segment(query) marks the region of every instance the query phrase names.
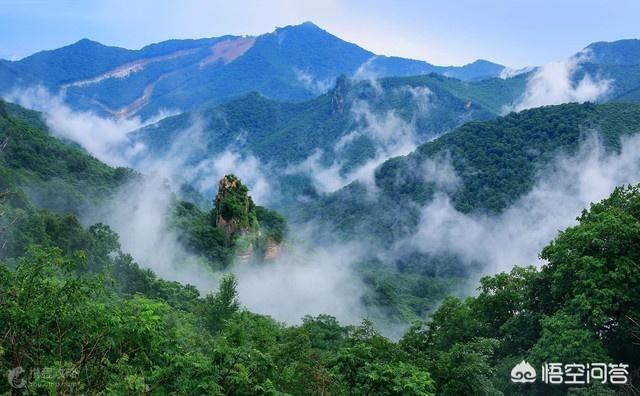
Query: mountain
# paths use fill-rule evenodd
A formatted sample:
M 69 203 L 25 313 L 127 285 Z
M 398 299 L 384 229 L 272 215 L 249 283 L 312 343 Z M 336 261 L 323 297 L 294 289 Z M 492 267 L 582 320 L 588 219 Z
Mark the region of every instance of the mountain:
M 261 171 L 268 173 L 274 181 L 288 191 L 282 198 L 289 199 L 304 191 L 309 194 L 325 190 L 308 179 L 304 167 L 332 167 L 336 177 L 348 180 L 360 170 L 393 156 L 407 153 L 419 144 L 448 132 L 466 121 L 493 119 L 497 114 L 448 87 L 455 86 L 463 92 L 467 83 L 438 75 L 432 75 L 415 78 L 385 78 L 376 82 L 351 80 L 341 76 L 329 91 L 311 100 L 296 103 L 276 101 L 254 92 L 210 108 L 169 117 L 130 134 L 126 146 L 136 145 L 147 149 L 138 154 L 142 160 L 175 156 L 176 147 L 188 138 L 190 150 L 180 150 L 180 155 L 187 153 L 186 163 L 196 164 L 229 152 L 255 157 L 263 166 Z M 477 83 L 469 82 L 471 88 Z
M 635 65 L 640 64 L 640 40 L 636 39 L 627 39 L 610 42 L 599 42 L 593 43 L 584 48 L 587 53 L 588 53 L 589 59 L 592 63 L 615 65 Z
M 112 183 L 114 170 L 74 148 L 47 136 L 38 114 L 0 101 L 0 171 L 2 186 L 0 197 L 0 306 L 0 334 L 10 334 L 0 348 L 0 368 L 7 373 L 8 382 L 0 381 L 0 392 L 10 393 L 23 388 L 27 393 L 48 394 L 52 389 L 65 394 L 102 393 L 223 394 L 316 394 L 320 391 L 337 395 L 522 394 L 522 385 L 509 381 L 512 368 L 525 359 L 537 367 L 553 359 L 570 362 L 623 362 L 635 368 L 640 362 L 637 343 L 640 279 L 637 265 L 640 248 L 640 185 L 618 188 L 608 198 L 591 205 L 579 215 L 577 224 L 561 233 L 539 253 L 546 263 L 539 267 L 520 267 L 481 279 L 477 294 L 463 299 L 450 296 L 449 284 L 416 273 L 384 278 L 367 273 L 367 280 L 377 292 L 362 298 L 368 303 L 429 312 L 429 321 L 415 322 L 396 343 L 381 335 L 367 317 L 358 325 L 342 325 L 330 314 L 305 315 L 298 325 L 289 325 L 241 307 L 238 280 L 231 274 L 223 275 L 216 291 L 203 295 L 193 286 L 165 280 L 138 265 L 121 247 L 118 235 L 102 223 L 84 228 L 73 214 L 58 215 L 31 205 L 16 184 L 5 184 L 9 176 L 20 183 L 52 177 L 61 180 L 60 188 L 49 193 L 63 193 L 78 178 L 87 195 L 104 193 L 96 187 Z M 543 163 L 554 150 L 575 148 L 582 124 L 602 126 L 605 145 L 615 151 L 621 136 L 637 131 L 640 124 L 639 104 L 573 104 L 535 109 L 490 121 L 469 123 L 431 143 L 425 144 L 414 154 L 387 163 L 389 173 L 404 178 L 399 162 L 423 159 L 450 147 L 453 159 L 460 156 L 473 163 L 457 163 L 458 169 L 466 170 L 465 184 L 472 180 L 474 171 L 513 182 L 508 169 L 526 173 L 528 164 L 518 154 L 526 155 L 531 163 Z M 237 184 L 220 199 L 219 214 L 229 211 L 263 221 L 258 207 L 253 214 L 247 192 Z M 217 244 L 216 235 L 204 225 L 214 218 L 183 202 L 176 209 L 184 222 L 197 222 L 192 229 L 210 247 Z M 402 199 L 420 200 L 406 185 L 392 183 L 382 175 L 380 185 L 386 193 Z M 620 385 L 598 384 L 583 388 L 594 394 L 614 394 Z M 527 394 L 549 395 L 548 383 L 531 383 Z M 267 276 L 276 266 L 249 267 Z M 278 292 L 265 276 L 259 286 Z M 638 372 L 629 370 L 628 381 L 637 384 Z M 563 395 L 570 391 L 558 385 L 551 394 Z M 495 150 L 505 152 L 505 162 L 496 161 Z M 287 266 L 284 278 L 289 281 L 293 266 Z M 341 293 L 330 295 L 342 305 Z M 486 172 L 492 166 L 498 166 L 497 172 Z M 370 219 L 380 221 L 379 212 Z
M 565 60 L 565 66 L 569 71 L 568 75 L 563 75 L 552 67 L 548 69 L 544 66 L 526 70 L 511 77 L 495 78 L 461 81 L 465 79 L 454 73 L 443 73 L 453 78 L 445 78 L 441 76 L 406 76 L 407 81 L 419 81 L 424 78 L 436 81 L 444 89 L 461 99 L 470 101 L 497 115 L 502 115 L 514 107 L 526 94 L 531 92 L 539 94 L 558 85 L 559 81 L 568 78 L 567 84 L 575 91 L 583 82 L 588 87 L 594 80 L 608 83 L 607 89 L 595 99 L 599 102 L 640 102 L 640 40 L 621 40 L 612 42 L 602 42 L 591 44 L 581 51 Z M 557 99 L 550 95 L 548 104 L 558 104 Z M 482 67 L 482 60 L 475 63 Z M 571 65 L 574 59 L 578 60 L 575 65 Z M 547 88 L 538 84 L 548 84 Z M 580 100 L 577 96 L 574 100 Z
M 539 78 L 532 78 L 541 70 L 535 69 L 509 78 L 488 78 L 475 81 L 466 81 L 434 73 L 426 75 L 381 78 L 376 82 L 338 78 L 334 87 L 314 99 L 298 102 L 277 101 L 254 92 L 222 104 L 168 118 L 132 134 L 130 144 L 141 143 L 148 149 L 143 155 L 150 153 L 157 157 L 167 156 L 179 138 L 191 126 L 197 124 L 201 132 L 197 153 L 189 159 L 194 163 L 220 154 L 228 150 L 254 156 L 263 164 L 268 164 L 273 177 L 287 192 L 283 197 L 290 198 L 304 192 L 313 195 L 337 188 L 335 183 L 325 188 L 294 171 L 299 166 L 315 169 L 330 169 L 341 185 L 350 182 L 363 166 L 374 166 L 393 156 L 406 154 L 411 148 L 443 134 L 466 122 L 476 120 L 488 120 L 499 116 L 521 100 L 526 92 L 535 88 L 530 84 L 539 82 Z M 624 65 L 610 64 L 607 57 L 577 62 L 568 76 L 574 85 L 595 79 L 608 80 L 608 89 L 600 99 L 601 102 L 632 102 L 640 100 L 640 64 Z M 408 131 L 408 135 L 401 138 L 411 143 L 401 151 L 395 150 L 388 137 L 398 138 Z M 388 138 L 380 138 L 371 127 L 387 129 Z M 390 120 L 401 121 L 391 125 Z M 608 45 L 600 44 L 599 49 Z
M 210 107 L 251 92 L 257 92 L 273 100 L 299 102 L 311 99 L 331 88 L 341 74 L 358 80 L 390 76 L 415 76 L 435 73 L 469 84 L 451 83 L 453 90 L 474 101 L 475 92 L 484 97 L 490 110 L 498 114 L 524 94 L 527 79 L 539 69 L 510 78 L 497 78 L 505 68 L 489 61 L 479 60 L 464 66 L 437 66 L 423 61 L 378 55 L 332 35 L 309 22 L 299 25 L 277 28 L 274 32 L 254 37 L 244 36 L 229 36 L 192 40 L 171 40 L 133 50 L 107 46 L 86 39 L 59 49 L 40 52 L 18 61 L 0 60 L 0 93 L 6 94 L 16 88 L 42 85 L 55 92 L 65 93 L 67 102 L 75 109 L 95 111 L 103 115 L 131 116 L 135 114 L 148 117 L 163 109 L 188 111 Z M 614 81 L 606 100 L 637 100 L 640 84 L 640 54 L 638 40 L 592 43 L 582 51 L 591 54 L 582 61 L 571 78 L 576 85 L 585 73 Z
M 112 168 L 92 157 L 80 149 L 64 143 L 51 136 L 39 113 L 0 100 L 0 141 L 3 148 L 0 157 L 1 191 L 10 191 L 15 188 L 20 189 L 13 198 L 23 201 L 28 200 L 41 207 L 57 211 L 78 213 L 89 206 L 102 202 L 129 179 L 135 176 L 135 172 L 126 168 Z
M 68 103 L 77 109 L 90 109 L 106 115 L 151 115 L 163 108 L 184 111 L 218 103 L 254 91 L 273 99 L 292 101 L 307 100 L 325 91 L 342 74 L 363 78 L 438 73 L 466 80 L 497 76 L 505 67 L 482 60 L 461 67 L 432 65 L 426 62 L 396 57 L 379 56 L 356 45 L 340 39 L 309 22 L 299 25 L 277 28 L 274 32 L 254 37 L 224 36 L 216 38 L 192 40 L 171 40 L 133 50 L 107 46 L 85 39 L 59 49 L 40 52 L 18 61 L 0 61 L 0 89 L 6 93 L 14 88 L 40 84 L 56 92 L 65 92 Z
M 139 139 L 155 151 L 166 151 L 177 136 L 196 120 L 204 122 L 202 127 L 209 142 L 205 153 L 211 154 L 225 149 L 241 138 L 245 139 L 239 147 L 267 161 L 285 164 L 305 159 L 317 149 L 329 150 L 334 143 L 357 127 L 358 112 L 362 106 L 374 114 L 393 112 L 406 123 L 415 122 L 417 134 L 424 140 L 446 132 L 465 120 L 493 118 L 494 114 L 480 105 L 457 97 L 441 87 L 436 76 L 417 79 L 400 79 L 392 78 L 380 80 L 378 85 L 341 78 L 328 92 L 308 101 L 295 103 L 276 101 L 254 92 L 215 107 L 195 112 L 169 117 L 135 132 L 133 140 Z
M 511 114 L 490 121 L 466 123 L 453 131 L 420 146 L 411 154 L 390 159 L 376 169 L 375 184 L 378 192 L 373 199 L 367 199 L 367 188 L 356 182 L 308 204 L 302 214 L 302 221 L 312 220 L 323 222 L 340 237 L 366 234 L 388 245 L 415 231 L 419 217 L 419 208 L 429 202 L 438 193 L 448 193 L 455 208 L 462 213 L 489 214 L 499 213 L 531 190 L 540 174 L 557 155 L 575 153 L 584 137 L 585 129 L 598 130 L 606 150 L 620 150 L 620 138 L 640 132 L 640 103 L 613 103 L 597 105 L 586 103 L 542 107 Z M 456 189 L 448 190 L 435 175 L 424 177 L 425 163 L 449 160 L 458 181 Z

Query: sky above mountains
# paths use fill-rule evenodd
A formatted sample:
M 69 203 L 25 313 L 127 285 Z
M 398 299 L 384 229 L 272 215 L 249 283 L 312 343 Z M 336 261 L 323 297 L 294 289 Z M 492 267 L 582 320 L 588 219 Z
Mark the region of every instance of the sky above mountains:
M 594 41 L 611 41 L 624 38 L 640 38 L 640 25 L 636 22 L 640 11 L 640 2 L 629 0 L 598 1 L 594 0 L 564 0 L 560 2 L 548 0 L 429 1 L 333 0 L 313 1 L 273 0 L 268 2 L 256 0 L 221 1 L 217 0 L 153 1 L 100 0 L 89 2 L 66 0 L 49 1 L 29 0 L 3 0 L 0 9 L 0 58 L 18 59 L 40 50 L 57 48 L 86 37 L 106 44 L 135 49 L 151 43 L 173 38 L 191 38 L 221 36 L 225 34 L 256 35 L 271 31 L 276 27 L 312 21 L 333 34 L 379 54 L 400 56 L 424 60 L 440 65 L 463 64 L 482 58 L 513 67 L 542 64 L 568 56 Z

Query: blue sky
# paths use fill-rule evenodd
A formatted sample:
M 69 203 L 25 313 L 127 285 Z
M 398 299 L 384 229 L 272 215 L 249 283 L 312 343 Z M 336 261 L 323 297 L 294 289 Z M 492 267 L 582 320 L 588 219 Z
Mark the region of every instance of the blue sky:
M 480 57 L 514 67 L 540 64 L 566 57 L 594 41 L 609 41 L 624 38 L 640 38 L 640 1 L 626 0 L 541 0 L 535 1 L 513 0 L 457 0 L 453 1 L 403 0 L 390 1 L 362 0 L 319 0 L 315 1 L 277 0 L 270 1 L 248 0 L 223 1 L 213 0 L 154 1 L 150 0 L 118 0 L 72 1 L 0 0 L 0 58 L 18 59 L 39 50 L 56 48 L 76 41 L 81 38 L 88 38 L 110 45 L 134 48 L 171 38 L 213 37 L 225 34 L 252 35 L 273 31 L 274 27 L 300 23 L 309 20 L 338 36 L 380 54 L 402 56 L 425 60 L 437 64 L 465 64 Z

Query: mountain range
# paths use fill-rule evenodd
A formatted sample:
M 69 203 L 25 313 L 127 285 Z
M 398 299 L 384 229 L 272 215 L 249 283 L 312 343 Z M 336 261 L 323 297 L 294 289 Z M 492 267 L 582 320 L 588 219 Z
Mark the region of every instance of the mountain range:
M 312 99 L 290 102 L 273 99 L 258 92 L 253 92 L 217 105 L 208 106 L 167 118 L 130 134 L 128 145 L 142 144 L 148 150 L 141 154 L 162 157 L 168 155 L 177 139 L 196 123 L 199 130 L 198 150 L 192 151 L 189 161 L 196 163 L 232 149 L 239 153 L 254 156 L 271 171 L 274 180 L 287 189 L 286 198 L 330 192 L 355 180 L 365 167 L 374 167 L 393 157 L 407 154 L 418 146 L 446 133 L 467 122 L 490 120 L 514 110 L 529 96 L 544 93 L 551 97 L 548 102 L 532 103 L 523 108 L 568 101 L 633 102 L 640 100 L 640 58 L 633 48 L 640 48 L 639 40 L 623 40 L 611 43 L 595 43 L 565 60 L 504 78 L 495 77 L 466 81 L 436 73 L 416 76 L 396 76 L 370 80 L 360 80 L 344 77 L 336 79 L 334 85 Z M 581 99 L 578 92 L 591 85 L 601 87 L 602 92 L 597 98 Z M 308 172 L 319 174 L 331 170 L 332 183 L 309 179 Z M 554 97 L 553 87 L 566 84 L 574 96 Z M 375 128 L 389 131 L 389 135 L 381 135 Z M 409 144 L 397 145 L 398 140 Z
M 39 52 L 18 61 L 0 60 L 0 93 L 38 85 L 60 94 L 73 110 L 88 110 L 107 117 L 151 116 L 163 108 L 182 112 L 130 133 L 121 148 L 144 147 L 137 159 L 166 158 L 184 132 L 197 125 L 198 141 L 185 160 L 194 165 L 230 150 L 243 156 L 252 156 L 265 166 L 265 173 L 286 190 L 282 197 L 296 201 L 334 192 L 363 176 L 364 169 L 373 184 L 373 168 L 387 169 L 385 160 L 408 154 L 416 148 L 470 121 L 487 121 L 522 108 L 567 101 L 632 102 L 640 100 L 640 40 L 593 43 L 566 59 L 554 64 L 515 72 L 500 65 L 481 60 L 461 67 L 433 65 L 423 61 L 378 55 L 333 36 L 309 21 L 255 37 L 233 36 L 187 40 L 170 40 L 133 50 L 106 46 L 86 39 L 59 49 Z M 557 73 L 573 94 L 563 96 L 551 91 L 551 100 L 522 105 L 527 98 L 548 90 L 556 84 Z M 589 85 L 600 84 L 602 94 L 584 99 L 579 94 L 594 88 Z M 310 177 L 313 173 L 331 177 L 329 181 Z M 291 203 L 275 202 L 276 207 L 287 207 Z
M 63 48 L 39 52 L 18 61 L 0 60 L 0 91 L 39 84 L 55 92 L 65 92 L 68 103 L 76 109 L 89 109 L 104 115 L 130 116 L 136 114 L 148 116 L 163 108 L 184 111 L 211 105 L 254 91 L 276 100 L 295 101 L 308 100 L 327 90 L 340 75 L 359 78 L 412 75 L 437 73 L 465 80 L 475 80 L 499 75 L 504 66 L 482 60 L 463 66 L 438 66 L 422 61 L 397 57 L 380 56 L 334 36 L 310 22 L 299 25 L 277 28 L 274 32 L 256 36 L 226 36 L 193 40 L 169 40 L 136 50 L 106 46 L 97 42 L 84 39 Z
M 130 117 L 136 115 L 147 119 L 162 110 L 181 112 L 206 109 L 252 92 L 257 92 L 269 99 L 288 102 L 298 102 L 310 100 L 332 89 L 340 75 L 357 80 L 391 77 L 426 76 L 436 74 L 445 77 L 442 84 L 455 95 L 477 102 L 497 114 L 525 93 L 525 81 L 540 68 L 529 68 L 518 71 L 482 59 L 463 66 L 437 66 L 424 61 L 379 55 L 336 37 L 310 22 L 287 26 L 259 36 L 225 36 L 210 38 L 165 41 L 134 50 L 108 46 L 86 39 L 58 49 L 39 52 L 17 61 L 0 60 L 0 94 L 6 95 L 22 88 L 41 86 L 56 94 L 62 94 L 67 104 L 76 110 L 90 110 L 102 116 Z M 615 81 L 606 99 L 613 100 L 636 100 L 640 94 L 639 40 L 620 40 L 615 42 L 600 42 L 591 44 L 579 52 L 580 60 L 577 70 L 571 70 L 573 81 L 576 85 L 585 74 Z

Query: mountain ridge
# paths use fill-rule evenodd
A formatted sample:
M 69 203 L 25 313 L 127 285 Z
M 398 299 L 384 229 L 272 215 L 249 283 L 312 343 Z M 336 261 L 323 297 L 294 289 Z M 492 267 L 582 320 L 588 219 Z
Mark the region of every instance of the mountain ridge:
M 166 40 L 133 50 L 105 45 L 87 38 L 57 49 L 41 51 L 16 61 L 0 60 L 0 90 L 7 92 L 13 89 L 41 85 L 56 93 L 66 93 L 66 102 L 76 110 L 91 110 L 104 115 L 141 115 L 146 118 L 164 107 L 186 111 L 206 105 L 216 104 L 255 90 L 272 99 L 294 101 L 307 100 L 323 92 L 342 74 L 362 78 L 422 74 L 435 72 L 462 79 L 473 79 L 499 75 L 504 66 L 479 60 L 465 66 L 438 66 L 419 60 L 377 55 L 355 44 L 345 41 L 310 22 L 276 28 L 273 32 L 255 36 L 240 36 L 228 35 L 211 38 Z

